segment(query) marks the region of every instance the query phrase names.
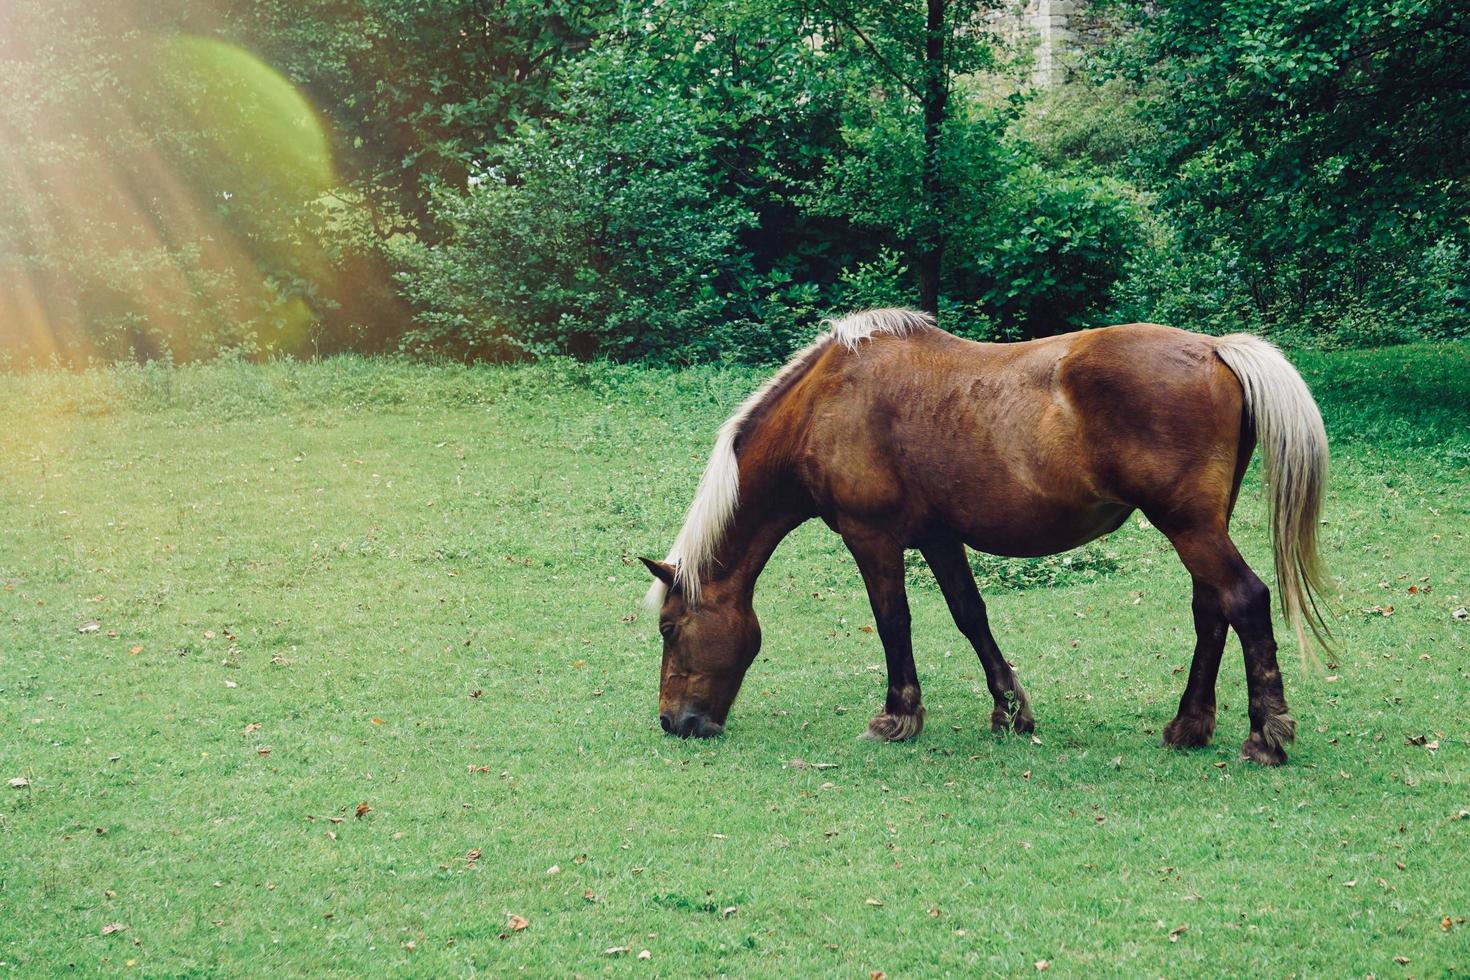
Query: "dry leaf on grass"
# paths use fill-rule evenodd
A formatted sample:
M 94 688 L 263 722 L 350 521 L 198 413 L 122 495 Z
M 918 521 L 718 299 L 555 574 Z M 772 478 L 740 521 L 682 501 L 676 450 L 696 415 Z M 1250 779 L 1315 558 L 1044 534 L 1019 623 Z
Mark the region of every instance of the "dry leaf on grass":
M 126 930 L 127 926 L 121 923 L 113 923 L 102 926 L 101 935 L 106 936 L 121 932 Z
M 529 921 L 524 917 L 517 914 L 509 914 L 507 922 L 508 928 L 513 932 L 517 932 L 525 930 L 529 925 Z
M 360 801 L 355 808 L 355 818 L 360 819 L 373 810 L 366 801 Z

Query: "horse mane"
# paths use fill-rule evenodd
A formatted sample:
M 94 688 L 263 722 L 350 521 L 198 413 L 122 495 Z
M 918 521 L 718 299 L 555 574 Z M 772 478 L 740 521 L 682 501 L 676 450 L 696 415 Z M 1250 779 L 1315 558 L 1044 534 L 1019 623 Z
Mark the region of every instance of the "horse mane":
M 701 577 L 707 573 L 739 504 L 739 479 L 737 443 L 746 422 L 803 376 L 822 351 L 835 342 L 854 352 L 862 341 L 881 334 L 900 338 L 936 328 L 932 315 L 907 308 L 881 308 L 852 313 L 840 318 L 823 320 L 824 331 L 809 345 L 794 355 L 780 370 L 747 398 L 719 428 L 715 443 L 683 523 L 665 561 L 676 568 L 675 583 L 691 606 L 698 604 L 701 592 Z M 661 607 L 668 589 L 663 582 L 655 580 L 645 597 L 645 603 L 654 610 Z

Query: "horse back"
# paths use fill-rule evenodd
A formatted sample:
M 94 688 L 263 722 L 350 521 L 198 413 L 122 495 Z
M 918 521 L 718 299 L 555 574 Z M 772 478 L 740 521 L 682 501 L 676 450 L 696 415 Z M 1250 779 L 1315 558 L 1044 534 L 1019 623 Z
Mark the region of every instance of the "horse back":
M 833 349 L 816 362 L 788 414 L 801 420 L 794 455 L 801 478 L 827 522 L 840 530 L 843 520 L 888 524 L 902 537 L 916 540 L 936 526 L 957 530 L 973 547 L 1004 554 L 1041 554 L 1074 546 L 1114 528 L 1134 506 L 1165 511 L 1205 496 L 1230 501 L 1240 465 L 1242 403 L 1239 383 L 1214 353 L 1214 339 L 1156 324 L 1101 328 L 1016 344 L 977 344 L 937 330 L 902 338 L 876 337 L 854 350 Z

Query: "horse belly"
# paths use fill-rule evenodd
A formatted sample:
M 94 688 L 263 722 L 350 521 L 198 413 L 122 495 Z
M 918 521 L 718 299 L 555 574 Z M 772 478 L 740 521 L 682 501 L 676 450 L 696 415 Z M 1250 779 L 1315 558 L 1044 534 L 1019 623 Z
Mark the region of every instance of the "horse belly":
M 1126 521 L 1133 508 L 1125 504 L 1105 502 L 1082 506 L 1034 501 L 1029 507 L 1018 510 L 981 505 L 975 508 L 957 508 L 942 519 L 971 549 L 1005 557 L 1034 557 L 1056 554 L 1073 549 L 1114 531 Z

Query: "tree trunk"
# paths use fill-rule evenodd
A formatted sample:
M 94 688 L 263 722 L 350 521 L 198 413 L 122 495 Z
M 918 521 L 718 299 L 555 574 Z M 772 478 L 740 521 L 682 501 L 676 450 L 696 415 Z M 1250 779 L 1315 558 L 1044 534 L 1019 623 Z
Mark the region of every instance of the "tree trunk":
M 945 61 L 945 13 L 947 0 L 927 0 L 924 83 L 923 87 L 924 143 L 922 190 L 924 216 L 919 247 L 919 301 L 921 309 L 932 314 L 938 311 L 939 281 L 944 249 L 943 214 L 944 206 L 940 154 L 941 129 L 946 116 L 947 92 Z

